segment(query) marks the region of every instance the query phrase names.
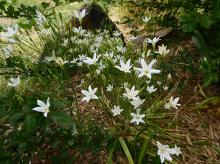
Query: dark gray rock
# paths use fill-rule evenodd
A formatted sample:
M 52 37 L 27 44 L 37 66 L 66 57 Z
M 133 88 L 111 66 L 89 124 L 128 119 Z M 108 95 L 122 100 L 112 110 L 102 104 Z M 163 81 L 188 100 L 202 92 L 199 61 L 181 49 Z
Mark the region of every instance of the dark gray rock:
M 80 11 L 85 10 L 87 14 L 86 15 L 82 20 L 82 24 L 81 25 L 83 29 L 92 31 L 101 30 L 101 31 L 108 30 L 111 36 L 113 36 L 113 32 L 116 31 L 120 31 L 117 27 L 115 23 L 110 19 L 108 15 L 104 10 L 102 7 L 95 3 L 90 3 L 92 4 L 85 4 L 85 5 L 81 7 Z M 79 27 L 80 25 L 80 23 L 78 19 L 74 17 L 72 17 L 71 23 L 72 27 Z M 122 35 L 120 36 L 125 46 L 125 43 L 124 36 Z

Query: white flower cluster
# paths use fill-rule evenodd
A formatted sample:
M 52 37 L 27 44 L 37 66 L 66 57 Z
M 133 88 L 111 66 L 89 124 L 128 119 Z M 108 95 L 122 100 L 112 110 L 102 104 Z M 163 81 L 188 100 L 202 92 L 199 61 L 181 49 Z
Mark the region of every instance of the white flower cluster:
M 79 22 L 82 23 L 82 20 L 87 14 L 85 9 L 84 9 L 81 11 L 74 10 L 74 16 L 79 19 Z
M 177 109 L 177 106 L 181 106 L 181 104 L 178 104 L 179 98 L 180 97 L 175 98 L 175 99 L 171 96 L 168 102 L 164 105 L 165 109 L 169 109 L 173 108 Z
M 182 152 L 180 151 L 180 147 L 177 147 L 176 144 L 174 148 L 170 148 L 168 145 L 164 145 L 157 141 L 157 146 L 158 150 L 157 153 L 160 157 L 161 163 L 164 163 L 165 159 L 169 161 L 172 161 L 172 159 L 171 155 L 175 155 L 179 156 Z
M 8 42 L 7 46 L 2 48 L 2 52 L 4 53 L 5 57 L 5 58 L 9 58 L 11 54 L 12 54 L 14 49 L 13 50 L 13 45 L 16 41 L 16 35 L 18 32 L 18 28 L 20 27 L 16 24 L 15 26 L 10 26 L 5 29 L 5 32 L 1 32 L 0 35 L 0 41 L 4 41 Z
M 85 30 L 80 27 L 72 29 L 75 35 L 70 38 L 63 39 L 61 46 L 67 49 L 73 43 L 80 46 L 74 46 L 67 51 L 73 54 L 81 54 L 67 61 L 65 58 L 60 57 L 52 51 L 52 57 L 46 57 L 44 61 L 48 63 L 52 62 L 61 67 L 75 65 L 82 67 L 86 66 L 90 72 L 88 76 L 91 78 L 104 75 L 105 70 L 109 68 L 109 74 L 110 78 L 104 77 L 106 81 L 105 86 L 107 95 L 116 94 L 113 92 L 118 91 L 116 96 L 120 97 L 122 101 L 127 102 L 125 105 L 119 101 L 110 105 L 110 109 L 112 113 L 113 117 L 117 117 L 127 111 L 126 106 L 127 105 L 133 111 L 128 114 L 131 124 L 144 124 L 148 113 L 144 109 L 145 102 L 149 103 L 145 96 L 149 96 L 158 91 L 161 86 L 165 92 L 170 88 L 159 81 L 156 81 L 154 85 L 150 84 L 154 79 L 153 76 L 161 73 L 161 70 L 155 68 L 156 66 L 157 60 L 151 58 L 151 50 L 142 53 L 137 61 L 133 61 L 131 57 L 127 58 L 125 54 L 129 51 L 127 48 L 116 44 L 113 48 L 109 50 L 108 47 L 104 50 L 100 50 L 105 41 L 105 32 L 96 36 Z M 172 161 L 171 155 L 177 155 L 181 154 L 180 148 L 175 145 L 175 147 L 170 149 L 168 145 L 164 145 L 157 141 L 158 152 L 157 152 L 160 157 L 162 164 L 165 160 Z M 92 100 L 103 101 L 99 90 L 102 94 L 102 87 L 100 90 L 91 83 L 86 90 L 82 89 L 81 92 L 83 96 L 81 101 L 88 103 Z M 154 53 L 157 53 L 164 57 L 171 51 L 164 45 L 158 47 L 158 51 L 155 50 L 156 43 L 160 40 L 160 37 L 156 37 L 152 39 L 147 38 L 145 42 L 151 44 L 154 50 Z M 50 99 L 48 96 L 46 103 L 40 100 L 37 100 L 37 106 L 32 109 L 34 111 L 43 113 L 43 117 L 47 117 L 50 110 Z M 119 84 L 114 83 L 115 81 L 111 80 L 111 70 L 115 71 L 123 76 L 131 77 L 132 83 L 124 83 L 125 81 Z M 18 25 L 13 28 L 10 26 L 4 34 L 0 34 L 0 37 L 8 38 L 12 43 L 14 35 L 18 32 Z M 169 100 L 164 104 L 164 108 L 167 109 L 177 108 L 182 105 L 178 103 L 179 97 L 175 98 L 171 96 Z M 47 21 L 45 16 L 40 11 L 36 11 L 37 14 L 35 19 L 38 25 L 43 26 Z M 9 79 L 8 86 L 16 88 L 20 83 L 20 77 L 19 77 Z M 81 22 L 86 15 L 85 9 L 78 12 L 74 11 L 75 16 Z M 10 44 L 8 47 L 2 49 L 7 57 L 13 52 L 13 48 Z M 151 17 L 144 17 L 143 20 L 146 23 L 150 21 Z M 113 35 L 118 37 L 122 34 L 116 30 Z M 87 51 L 83 51 L 83 46 L 87 46 Z M 168 80 L 171 80 L 171 74 L 168 75 Z M 148 94 L 141 95 L 144 91 Z M 124 78 L 118 77 L 119 81 Z
M 5 54 L 5 58 L 9 58 L 12 52 L 13 52 L 13 48 L 11 44 L 8 44 L 8 46 L 3 48 L 2 49 L 3 53 Z
M 18 78 L 10 78 L 8 84 L 8 86 L 13 87 L 17 87 L 20 83 L 20 77 L 16 77 Z
M 7 27 L 6 31 L 1 33 L 0 34 L 0 41 L 2 39 L 8 41 L 10 43 L 15 43 L 16 42 L 15 38 L 14 38 L 18 31 L 19 26 L 18 25 L 17 23 L 14 27 L 8 26 L 10 27 Z
M 83 54 L 74 59 L 70 62 L 74 63 L 79 66 L 83 66 L 83 63 L 89 67 L 95 66 L 97 74 L 100 74 L 107 66 L 109 61 L 114 64 L 114 67 L 118 69 L 118 70 L 127 74 L 132 74 L 133 72 L 137 75 L 137 80 L 146 77 L 151 81 L 153 74 L 158 74 L 162 71 L 154 68 L 157 62 L 156 58 L 152 60 L 148 63 L 146 61 L 146 55 L 142 55 L 142 56 L 137 63 L 141 66 L 133 66 L 131 58 L 126 60 L 123 54 L 128 50 L 122 46 L 116 46 L 115 51 L 108 51 L 103 54 L 99 53 L 99 49 L 103 40 L 104 40 L 101 34 L 94 39 L 93 47 L 91 44 L 93 55 L 92 57 Z M 141 123 L 145 123 L 144 118 L 146 114 L 141 114 L 140 105 L 144 104 L 145 100 L 140 98 L 139 94 L 139 90 L 135 90 L 135 85 L 128 89 L 128 85 L 124 86 L 125 92 L 122 96 L 127 98 L 130 102 L 136 112 L 131 112 L 131 119 L 130 123 L 135 123 L 138 125 Z M 91 85 L 89 85 L 88 90 L 83 90 L 81 91 L 84 96 L 81 100 L 88 102 L 93 99 L 100 99 L 96 95 L 98 88 L 92 89 Z M 111 109 L 113 116 L 117 116 L 121 114 L 124 110 L 118 105 L 113 105 L 113 108 Z M 80 34 L 79 37 L 87 35 L 87 32 L 80 27 L 78 28 L 73 28 L 74 32 Z M 146 87 L 146 90 L 150 95 L 158 90 L 154 85 L 150 85 Z M 147 38 L 146 42 L 150 43 L 154 46 L 161 39 L 156 37 L 152 39 Z M 159 49 L 158 54 L 164 55 L 169 52 L 163 44 Z M 106 88 L 107 93 L 113 91 L 113 85 L 109 84 Z M 164 91 L 168 90 L 168 85 L 163 86 Z M 114 36 L 120 35 L 120 33 L 115 31 Z M 161 86 L 162 83 L 159 81 L 157 81 L 158 86 Z M 150 50 L 148 50 L 147 57 L 150 56 Z M 174 107 L 174 103 L 170 106 Z M 95 46 L 98 49 L 94 49 Z M 165 108 L 167 108 L 167 103 Z

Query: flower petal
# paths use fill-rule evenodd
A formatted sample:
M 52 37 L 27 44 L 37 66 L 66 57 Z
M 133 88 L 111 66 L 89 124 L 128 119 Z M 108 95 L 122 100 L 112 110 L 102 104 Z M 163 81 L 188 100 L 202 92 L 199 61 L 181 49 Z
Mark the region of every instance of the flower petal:
M 43 117 L 47 117 L 47 113 L 48 114 L 46 111 L 43 115 L 45 116 Z
M 46 105 L 43 101 L 39 100 L 37 100 L 37 104 L 41 107 L 46 107 Z
M 33 110 L 39 112 L 44 112 L 44 108 L 40 107 L 36 107 L 31 110 Z
M 149 69 L 150 67 L 150 70 L 157 61 L 155 58 L 154 60 L 152 60 L 148 66 Z

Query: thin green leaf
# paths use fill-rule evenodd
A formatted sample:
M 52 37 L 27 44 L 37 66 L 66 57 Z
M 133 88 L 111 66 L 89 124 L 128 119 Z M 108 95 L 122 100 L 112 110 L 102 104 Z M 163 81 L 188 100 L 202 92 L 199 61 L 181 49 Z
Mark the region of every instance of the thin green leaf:
M 107 162 L 108 164 L 112 164 L 113 163 L 112 160 L 113 153 L 118 140 L 117 139 L 114 143 L 114 144 L 111 150 L 110 151 L 109 156 Z
M 215 105 L 220 102 L 220 97 L 218 96 L 213 96 L 208 98 L 207 98 L 203 101 L 194 107 L 194 109 L 203 109 L 209 107 L 208 104 L 211 104 Z
M 139 154 L 138 164 L 141 164 L 144 156 L 146 153 L 145 154 L 147 147 L 148 141 L 149 140 L 145 139 L 144 143 L 141 149 L 140 156 Z
M 119 137 L 119 141 L 124 151 L 129 162 L 129 164 L 134 164 L 134 162 L 131 155 L 129 150 L 123 138 L 121 137 Z

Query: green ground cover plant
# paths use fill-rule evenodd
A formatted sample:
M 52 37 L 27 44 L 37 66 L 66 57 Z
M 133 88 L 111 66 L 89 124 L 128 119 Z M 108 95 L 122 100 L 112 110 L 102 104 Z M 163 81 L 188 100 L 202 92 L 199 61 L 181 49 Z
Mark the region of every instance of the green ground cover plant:
M 28 17 L 24 17 L 16 24 L 2 27 L 0 34 L 0 63 L 1 69 L 0 76 L 0 146 L 0 163 L 12 163 L 17 160 L 23 163 L 45 161 L 55 163 L 73 163 L 78 157 L 72 152 L 78 152 L 82 154 L 88 151 L 96 154 L 104 149 L 107 154 L 106 163 L 113 163 L 118 152 L 122 153 L 128 163 L 165 163 L 178 160 L 179 156 L 183 153 L 182 147 L 184 143 L 174 141 L 170 144 L 170 137 L 165 132 L 163 120 L 167 118 L 167 112 L 177 112 L 182 105 L 182 98 L 180 94 L 184 84 L 179 77 L 180 68 L 192 70 L 195 68 L 189 64 L 181 63 L 182 58 L 176 58 L 173 51 L 166 45 L 161 43 L 162 38 L 158 37 L 146 38 L 142 44 L 143 49 L 136 49 L 131 45 L 125 46 L 120 37 L 121 33 L 117 30 L 111 36 L 107 30 L 91 32 L 78 27 L 71 27 L 62 14 L 53 8 L 35 7 Z M 210 37 L 203 28 L 204 36 L 196 27 L 193 31 L 195 35 L 194 40 L 203 53 L 204 46 L 209 47 L 207 51 L 213 55 L 203 56 L 204 62 L 200 67 L 208 73 L 216 71 L 216 63 L 210 65 L 210 60 L 217 59 L 210 56 L 218 54 L 218 50 L 213 42 L 213 48 L 204 41 L 204 37 Z M 86 14 L 85 10 L 80 11 L 74 10 L 74 15 L 80 22 Z M 156 18 L 151 15 L 145 15 L 141 20 L 146 25 Z M 214 79 L 207 78 L 208 85 L 217 80 L 215 75 Z M 216 22 L 206 28 L 215 28 Z M 187 51 L 183 59 L 188 57 Z M 173 121 L 168 124 L 172 126 Z
M 198 67 L 199 67 L 198 71 L 203 75 L 203 86 L 207 87 L 211 84 L 215 83 L 219 83 L 219 73 L 220 75 L 219 66 L 219 38 L 220 8 L 220 1 L 218 0 L 211 1 L 203 0 L 170 0 L 162 1 L 158 0 L 154 1 L 143 1 L 124 0 L 120 1 L 110 1 L 113 3 L 118 3 L 116 4 L 127 6 L 130 16 L 125 16 L 122 22 L 127 24 L 133 28 L 132 33 L 136 35 L 141 32 L 137 25 L 144 26 L 147 31 L 155 31 L 155 29 L 165 27 L 172 27 L 174 31 L 179 31 L 179 37 L 193 37 L 194 44 L 196 45 L 198 50 L 196 55 L 200 56 L 199 61 Z

